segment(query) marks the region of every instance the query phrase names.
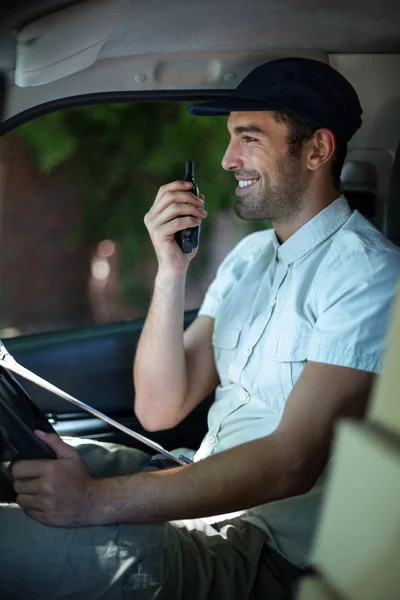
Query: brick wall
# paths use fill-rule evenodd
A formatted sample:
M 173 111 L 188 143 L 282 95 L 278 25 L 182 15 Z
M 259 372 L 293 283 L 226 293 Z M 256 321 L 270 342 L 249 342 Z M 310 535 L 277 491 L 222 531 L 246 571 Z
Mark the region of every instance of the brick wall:
M 89 250 L 74 238 L 79 208 L 79 197 L 68 166 L 62 166 L 48 176 L 39 173 L 28 150 L 18 138 L 9 136 L 2 140 L 2 189 L 0 197 L 1 209 L 0 213 L 2 237 L 1 252 L 0 329 L 15 328 L 24 334 L 92 323 L 87 297 L 87 285 L 90 268 L 89 259 Z

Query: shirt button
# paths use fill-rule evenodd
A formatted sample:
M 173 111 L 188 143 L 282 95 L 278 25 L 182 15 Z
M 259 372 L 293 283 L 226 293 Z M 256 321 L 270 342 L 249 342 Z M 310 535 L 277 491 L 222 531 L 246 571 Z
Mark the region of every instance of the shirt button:
M 245 403 L 247 403 L 249 399 L 249 394 L 247 392 L 243 391 L 240 396 L 241 400 Z
M 251 348 L 249 348 L 244 352 L 244 356 L 249 356 L 251 353 Z
M 212 435 L 210 435 L 209 437 L 208 435 L 207 442 L 210 444 L 214 444 L 216 441 L 216 437 Z

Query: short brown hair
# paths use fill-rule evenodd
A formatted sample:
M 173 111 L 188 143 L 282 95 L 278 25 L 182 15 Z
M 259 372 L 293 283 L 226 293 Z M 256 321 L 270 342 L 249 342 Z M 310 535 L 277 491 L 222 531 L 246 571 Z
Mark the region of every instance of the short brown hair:
M 303 143 L 312 138 L 315 133 L 320 127 L 311 124 L 302 118 L 288 111 L 274 111 L 274 117 L 275 121 L 286 125 L 288 130 L 289 154 L 296 157 L 300 152 Z M 336 150 L 332 162 L 332 175 L 335 187 L 340 189 L 340 177 L 342 169 L 347 153 L 347 142 L 336 137 Z

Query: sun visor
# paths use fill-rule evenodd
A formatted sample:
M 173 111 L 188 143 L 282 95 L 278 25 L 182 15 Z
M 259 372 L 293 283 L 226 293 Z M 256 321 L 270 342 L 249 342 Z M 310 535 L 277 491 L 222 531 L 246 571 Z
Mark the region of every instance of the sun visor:
M 122 10 L 126 4 L 126 0 L 88 0 L 43 17 L 29 24 L 17 33 L 17 48 L 15 76 L 15 83 L 21 87 L 33 86 L 48 83 L 62 78 L 87 68 L 95 62 L 99 53 L 107 38 L 115 27 L 121 16 Z

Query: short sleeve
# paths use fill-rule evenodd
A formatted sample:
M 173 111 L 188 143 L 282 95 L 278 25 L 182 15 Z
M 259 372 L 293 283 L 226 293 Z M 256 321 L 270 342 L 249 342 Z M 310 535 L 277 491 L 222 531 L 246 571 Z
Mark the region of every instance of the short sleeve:
M 359 252 L 337 262 L 326 275 L 317 293 L 316 302 L 318 316 L 311 337 L 309 347 L 308 360 L 349 367 L 379 373 L 386 336 L 390 321 L 393 301 L 397 291 L 400 272 L 400 254 L 393 250 L 384 251 Z
M 245 237 L 231 250 L 222 262 L 217 271 L 216 276 L 206 292 L 203 302 L 198 312 L 198 315 L 205 315 L 214 318 L 220 306 L 231 290 L 240 279 L 248 267 L 265 248 L 268 243 L 272 238 L 273 230 L 265 230 L 267 231 L 256 232 Z

